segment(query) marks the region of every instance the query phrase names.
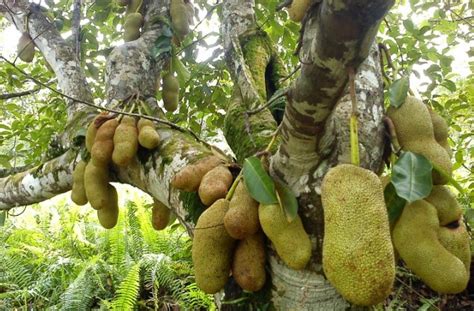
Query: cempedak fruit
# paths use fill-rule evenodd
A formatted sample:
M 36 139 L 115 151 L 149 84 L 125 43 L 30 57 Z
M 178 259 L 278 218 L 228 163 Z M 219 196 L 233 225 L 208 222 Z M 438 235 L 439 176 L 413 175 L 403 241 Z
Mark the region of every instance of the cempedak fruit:
M 73 183 L 71 195 L 71 198 L 74 203 L 78 205 L 83 205 L 87 204 L 88 200 L 86 194 L 84 184 L 84 175 L 86 166 L 86 162 L 84 161 L 80 161 L 76 166 L 73 173 Z
M 109 174 L 107 166 L 99 166 L 95 165 L 92 161 L 89 161 L 85 168 L 84 177 L 84 183 L 86 195 L 92 207 L 97 210 L 101 209 L 109 204 L 108 201 L 110 200 L 109 187 Z
M 264 237 L 262 232 L 258 232 L 238 242 L 234 255 L 232 266 L 232 273 L 236 282 L 237 282 L 242 289 L 254 292 L 260 290 L 265 283 L 266 278 L 265 269 L 265 258 L 266 260 L 265 252 Z
M 169 73 L 163 76 L 162 91 L 162 95 L 164 106 L 167 111 L 174 111 L 177 109 L 179 100 L 179 82 L 176 77 Z
M 35 51 L 35 47 L 34 43 L 32 39 L 28 33 L 24 32 L 21 36 L 18 42 L 17 47 L 17 54 L 20 59 L 25 62 L 30 63 L 34 58 Z
M 127 6 L 129 4 L 129 0 L 116 0 L 117 5 L 122 6 Z
M 134 117 L 124 116 L 120 123 L 117 127 L 114 134 L 113 139 L 114 147 L 112 155 L 112 160 L 116 165 L 124 167 L 128 165 L 136 155 L 138 148 L 138 132 L 136 126 L 136 121 Z
M 445 226 L 453 222 L 457 222 L 462 216 L 462 210 L 459 206 L 457 201 L 455 197 L 452 193 L 447 186 L 433 186 L 432 190 L 430 194 L 425 200 L 437 208 L 437 213 L 440 224 L 440 226 Z
M 92 148 L 91 153 L 91 162 L 98 166 L 108 166 L 112 158 L 113 149 L 114 149 L 113 137 L 116 129 L 119 124 L 117 118 L 108 120 L 104 123 L 98 128 Z
M 190 31 L 189 24 L 189 5 L 186 4 L 184 0 L 171 0 L 170 7 L 170 12 L 171 20 L 174 32 L 181 41 Z
M 449 251 L 440 241 L 440 228 L 440 224 L 436 207 L 424 200 L 418 200 L 406 206 L 394 228 L 393 233 L 393 240 L 396 248 L 401 257 L 412 271 L 422 279 L 424 283 L 434 290 L 441 293 L 452 294 L 458 293 L 462 291 L 466 288 L 468 282 L 469 276 L 468 270 L 462 260 Z M 443 241 L 450 243 L 444 236 L 442 231 Z
M 304 229 L 300 217 L 297 215 L 295 219 L 291 222 L 288 221 L 279 204 L 274 204 L 266 205 L 260 204 L 258 209 L 259 213 L 259 220 L 262 228 L 265 234 L 271 241 L 275 248 L 275 249 L 279 256 L 289 267 L 297 270 L 302 269 L 307 265 L 311 256 L 311 242 L 308 235 Z
M 382 302 L 391 292 L 395 277 L 395 269 L 394 252 L 391 239 L 387 212 L 385 206 L 382 185 L 378 176 L 369 170 L 347 164 L 342 164 L 330 169 L 324 177 L 321 188 L 321 196 L 324 212 L 323 268 L 326 276 L 330 282 L 345 299 L 357 305 L 368 306 Z
M 119 214 L 118 201 L 118 195 L 115 187 L 109 184 L 108 184 L 107 188 L 108 198 L 105 205 L 101 209 L 97 210 L 97 215 L 100 223 L 104 228 L 109 229 L 113 228 L 117 223 Z
M 231 200 L 230 199 L 229 211 L 225 214 L 224 223 L 225 227 L 230 236 L 236 239 L 244 239 L 256 233 L 260 229 L 260 225 L 258 215 L 258 202 L 253 199 L 248 192 L 245 184 L 242 180 L 237 186 Z
M 152 209 L 152 225 L 155 230 L 164 230 L 170 221 L 170 215 L 171 211 L 166 205 L 159 201 L 155 199 L 154 200 L 154 201 Z
M 127 14 L 136 13 L 140 7 L 143 1 L 144 0 L 129 0 L 128 3 L 129 1 L 127 8 Z
M 133 41 L 139 38 L 140 36 L 140 28 L 143 24 L 144 20 L 143 21 L 143 16 L 139 13 L 131 13 L 126 16 L 126 17 L 124 25 L 124 41 L 126 42 Z
M 198 190 L 199 186 L 204 175 L 209 171 L 224 162 L 219 157 L 215 156 L 208 156 L 202 159 L 201 159 L 195 163 L 188 165 L 182 169 L 176 174 L 171 182 L 171 184 L 174 188 L 190 192 Z
M 295 22 L 301 22 L 301 21 L 304 17 L 310 5 L 310 0 L 293 0 L 291 4 L 288 8 L 288 13 L 291 20 Z
M 155 148 L 159 145 L 160 141 L 160 137 L 158 133 L 155 128 L 154 123 L 150 120 L 149 120 L 141 118 L 138 122 L 138 140 L 140 145 L 150 150 Z
M 408 95 L 406 100 L 399 108 L 389 107 L 387 114 L 394 124 L 398 140 L 402 149 L 423 155 L 446 174 L 450 177 L 452 170 L 452 166 L 449 155 L 445 149 L 435 140 L 433 125 L 431 119 L 428 109 L 421 100 Z M 433 170 L 433 184 L 445 184 L 448 180 Z
M 224 216 L 228 209 L 229 201 L 224 199 L 220 199 L 202 213 L 197 222 L 194 232 L 194 239 L 192 247 L 192 256 L 195 272 L 196 284 L 205 292 L 209 294 L 214 294 L 223 288 L 228 279 L 231 268 L 232 258 L 235 240 L 230 237 L 222 224 Z
M 452 151 L 449 145 L 448 140 L 449 135 L 447 122 L 435 111 L 429 107 L 429 111 L 433 126 L 435 140 L 445 149 L 450 157 L 452 156 Z
M 226 195 L 233 181 L 233 177 L 231 173 L 227 167 L 221 165 L 212 169 L 205 174 L 202 179 L 198 191 L 199 197 L 204 205 L 208 206 L 215 202 L 218 199 L 225 198 Z

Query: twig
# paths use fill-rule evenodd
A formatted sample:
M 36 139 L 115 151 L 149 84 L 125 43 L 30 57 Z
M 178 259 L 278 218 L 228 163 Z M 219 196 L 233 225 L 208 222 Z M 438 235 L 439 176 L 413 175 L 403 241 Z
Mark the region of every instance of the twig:
M 0 100 L 6 100 L 8 99 L 20 97 L 33 94 L 39 92 L 37 91 L 41 90 L 41 87 L 38 87 L 33 89 L 25 91 L 13 93 L 10 93 L 0 94 Z
M 292 76 L 301 68 L 301 64 L 298 64 L 292 72 L 290 73 L 285 77 L 280 80 L 282 82 L 286 81 L 287 80 Z
M 289 92 L 286 90 L 277 96 L 270 98 L 270 100 L 264 105 L 260 107 L 253 110 L 247 111 L 246 112 L 246 113 L 248 116 L 259 113 L 260 112 L 269 107 L 278 99 L 284 96 Z

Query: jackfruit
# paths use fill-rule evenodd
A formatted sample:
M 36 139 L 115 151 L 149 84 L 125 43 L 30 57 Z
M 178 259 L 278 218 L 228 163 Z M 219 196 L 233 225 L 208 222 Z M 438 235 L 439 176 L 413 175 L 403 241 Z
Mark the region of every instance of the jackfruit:
M 119 123 L 117 118 L 108 120 L 104 123 L 98 128 L 92 148 L 91 153 L 91 162 L 98 166 L 108 166 L 111 160 L 114 147 L 113 138 L 115 131 Z
M 230 236 L 236 239 L 244 239 L 256 233 L 260 229 L 260 225 L 258 215 L 258 202 L 253 199 L 248 192 L 245 184 L 242 180 L 237 186 L 231 200 L 230 199 L 229 211 L 225 214 L 224 223 L 225 227 Z
M 165 109 L 168 111 L 174 111 L 177 109 L 179 100 L 179 82 L 176 77 L 169 73 L 163 76 L 162 91 L 162 97 Z
M 92 161 L 89 161 L 85 168 L 84 177 L 84 183 L 86 195 L 89 201 L 91 206 L 96 210 L 101 209 L 109 204 L 110 197 L 109 190 L 109 174 L 107 166 L 99 166 L 95 165 Z
M 92 148 L 98 128 L 96 122 L 101 116 L 101 114 L 99 114 L 92 120 L 87 129 L 86 136 L 86 140 L 85 145 L 86 143 L 86 148 L 90 153 L 92 149 Z
M 451 224 L 450 226 L 440 227 L 438 234 L 439 240 L 442 246 L 446 248 L 446 250 L 461 260 L 465 267 L 467 275 L 470 273 L 471 260 L 470 243 L 470 237 L 465 224 L 462 218 L 456 222 Z
M 143 1 L 144 0 L 129 0 L 129 2 L 127 8 L 127 14 L 129 14 L 136 13 L 140 7 Z
M 208 206 L 215 202 L 218 199 L 225 198 L 229 188 L 232 185 L 233 177 L 231 173 L 227 167 L 222 165 L 214 168 L 207 172 L 203 177 L 200 184 L 198 191 L 199 196 L 201 200 L 204 205 Z
M 157 131 L 156 131 L 154 123 L 150 120 L 149 120 L 141 118 L 138 122 L 138 129 L 139 133 L 138 138 L 140 145 L 150 150 L 155 148 L 159 145 L 160 141 L 160 137 Z
M 241 288 L 245 290 L 254 292 L 260 290 L 266 282 L 265 265 L 266 257 L 265 252 L 264 237 L 262 231 L 259 232 L 239 241 L 234 254 L 232 266 L 232 275 Z
M 232 257 L 235 241 L 227 233 L 223 225 L 223 218 L 228 209 L 229 201 L 224 199 L 220 199 L 203 212 L 198 219 L 194 232 L 194 238 L 192 248 L 192 258 L 194 266 L 196 284 L 205 292 L 209 294 L 214 294 L 223 288 L 228 279 L 231 268 Z
M 469 278 L 469 274 L 462 260 L 449 251 L 441 244 L 439 235 L 440 227 L 437 210 L 433 205 L 424 200 L 418 200 L 406 206 L 394 228 L 393 233 L 393 240 L 396 248 L 401 257 L 412 271 L 422 279 L 424 283 L 434 290 L 441 293 L 454 294 L 461 292 L 466 288 Z M 443 240 L 448 243 L 443 236 Z M 444 236 L 445 232 L 440 234 Z
M 143 16 L 139 13 L 131 13 L 126 16 L 126 17 L 124 25 L 124 41 L 127 42 L 137 40 L 140 36 L 140 28 L 143 24 L 144 20 L 143 21 Z
M 399 108 L 389 107 L 387 114 L 394 124 L 398 140 L 402 149 L 423 155 L 430 161 L 445 173 L 450 176 L 452 171 L 452 166 L 448 152 L 435 140 L 433 126 L 428 109 L 421 100 L 408 95 L 406 100 Z M 433 170 L 433 184 L 445 184 L 448 180 Z
M 447 186 L 433 186 L 432 191 L 428 197 L 424 199 L 431 204 L 436 207 L 437 211 L 438 218 L 441 226 L 445 226 L 451 223 L 459 220 L 462 216 L 462 210 L 459 205 L 455 197 L 452 193 Z
M 171 20 L 174 32 L 181 41 L 190 31 L 189 24 L 189 10 L 188 5 L 186 5 L 185 1 L 181 0 L 171 0 L 170 7 L 170 12 Z
M 266 205 L 260 204 L 258 209 L 259 213 L 259 220 L 262 228 L 265 234 L 271 241 L 277 253 L 286 265 L 295 270 L 303 269 L 307 264 L 311 256 L 311 242 L 308 235 L 305 231 L 301 220 L 298 214 L 292 222 L 288 222 L 286 217 L 282 209 L 279 204 L 274 204 Z
M 30 63 L 34 58 L 35 50 L 35 46 L 33 41 L 29 34 L 25 32 L 23 32 L 18 42 L 17 47 L 17 54 L 20 59 L 25 62 Z
M 328 280 L 345 299 L 356 305 L 367 306 L 382 302 L 391 292 L 395 277 L 395 269 L 394 252 L 391 239 L 388 217 L 384 201 L 382 185 L 378 176 L 369 170 L 348 164 L 342 164 L 330 169 L 324 177 L 321 187 L 321 198 L 324 211 L 324 234 L 322 258 L 324 271 Z
M 215 156 L 208 156 L 192 164 L 188 165 L 182 169 L 176 174 L 171 182 L 171 184 L 174 188 L 190 192 L 199 190 L 198 189 L 201 181 L 204 175 L 209 171 L 219 165 L 223 163 L 223 162 L 219 157 Z
M 136 155 L 138 148 L 138 133 L 136 125 L 136 121 L 134 117 L 124 116 L 119 124 L 116 129 L 114 134 L 113 139 L 114 146 L 112 156 L 112 160 L 116 165 L 124 167 L 128 165 Z
M 291 4 L 288 8 L 288 13 L 291 20 L 295 22 L 301 22 L 309 8 L 310 4 L 310 0 L 293 0 Z
M 119 214 L 118 201 L 118 195 L 115 187 L 109 184 L 108 184 L 107 188 L 108 198 L 105 205 L 100 209 L 97 210 L 97 214 L 99 222 L 105 229 L 110 229 L 114 227 L 117 223 Z
M 445 149 L 450 157 L 452 156 L 452 151 L 449 145 L 448 140 L 449 135 L 448 132 L 448 127 L 447 123 L 437 112 L 430 108 L 429 111 L 433 126 L 435 140 Z
M 88 200 L 86 194 L 84 184 L 84 174 L 86 166 L 87 163 L 84 161 L 80 161 L 76 166 L 73 173 L 73 183 L 71 195 L 71 198 L 74 203 L 78 205 L 83 205 L 87 204 Z
M 153 204 L 152 211 L 152 225 L 155 230 L 164 230 L 169 223 L 170 219 L 170 213 L 171 211 L 166 205 L 159 201 L 155 199 Z

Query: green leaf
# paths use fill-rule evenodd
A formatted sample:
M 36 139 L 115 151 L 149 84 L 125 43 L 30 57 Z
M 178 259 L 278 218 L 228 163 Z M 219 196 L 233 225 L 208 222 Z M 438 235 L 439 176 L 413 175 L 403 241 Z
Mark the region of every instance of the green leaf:
M 392 225 L 398 219 L 402 212 L 406 204 L 406 200 L 402 198 L 397 195 L 396 190 L 392 183 L 391 182 L 385 187 L 384 191 L 384 195 L 385 203 L 387 208 L 389 219 L 389 221 Z
M 396 108 L 400 107 L 402 105 L 406 98 L 408 93 L 409 87 L 409 78 L 405 76 L 399 79 L 392 83 L 389 90 L 389 95 L 390 105 Z
M 431 193 L 432 187 L 432 172 L 433 166 L 424 156 L 409 152 L 404 152 L 396 162 L 393 167 L 392 176 L 392 183 L 395 188 L 398 195 L 410 203 L 425 198 Z
M 172 60 L 172 66 L 173 70 L 177 73 L 177 77 L 179 81 L 180 85 L 185 85 L 185 84 L 190 78 L 190 73 L 181 61 L 176 55 L 173 55 Z
M 298 210 L 298 203 L 296 197 L 291 189 L 286 185 L 280 182 L 275 181 L 275 185 L 277 193 L 277 198 L 280 204 L 283 208 L 283 211 L 285 214 L 288 222 L 292 222 L 296 218 Z
M 244 180 L 247 188 L 254 199 L 260 203 L 265 204 L 277 204 L 278 202 L 275 191 L 275 184 L 271 178 L 265 170 L 259 158 L 252 156 L 244 160 L 243 171 Z

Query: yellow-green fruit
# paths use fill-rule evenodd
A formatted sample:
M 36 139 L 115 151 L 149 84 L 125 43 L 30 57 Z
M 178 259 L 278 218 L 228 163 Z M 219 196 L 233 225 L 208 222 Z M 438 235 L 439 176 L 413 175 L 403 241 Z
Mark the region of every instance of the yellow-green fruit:
M 108 113 L 109 112 L 102 112 L 93 119 L 89 125 L 87 129 L 86 136 L 86 149 L 90 152 L 92 151 L 92 147 L 95 139 L 98 127 L 98 123 L 102 123 L 102 121 L 109 118 Z
M 232 265 L 232 275 L 241 288 L 245 290 L 254 292 L 260 290 L 265 283 L 266 278 L 265 269 L 265 261 L 266 257 L 265 252 L 264 237 L 262 231 L 250 236 L 243 240 L 239 240 L 234 254 Z
M 452 170 L 452 166 L 449 155 L 445 149 L 435 140 L 433 126 L 428 109 L 421 100 L 411 96 L 408 96 L 405 102 L 399 108 L 389 107 L 387 114 L 394 124 L 398 140 L 402 149 L 423 155 L 450 177 Z M 445 184 L 448 180 L 435 172 L 433 172 L 433 184 Z
M 208 156 L 192 164 L 187 166 L 180 170 L 174 177 L 171 184 L 174 188 L 190 192 L 198 190 L 201 180 L 206 173 L 217 166 L 223 163 L 223 161 L 219 157 L 215 156 Z
M 76 166 L 73 173 L 73 183 L 71 195 L 71 198 L 74 203 L 78 205 L 85 205 L 88 201 L 85 190 L 84 183 L 84 175 L 86 166 L 86 162 L 84 161 L 80 161 Z
M 433 186 L 432 191 L 428 197 L 424 199 L 437 208 L 437 213 L 440 224 L 440 226 L 445 226 L 453 222 L 457 222 L 462 216 L 462 211 L 455 197 L 452 193 L 447 186 Z
M 324 213 L 323 267 L 326 277 L 342 296 L 353 304 L 367 306 L 382 302 L 391 292 L 395 277 L 395 269 L 394 252 L 391 239 L 388 219 L 381 182 L 378 176 L 369 170 L 348 164 L 343 164 L 332 168 L 324 177 L 321 188 L 321 197 Z
M 110 198 L 109 191 L 109 175 L 107 166 L 99 166 L 95 165 L 91 160 L 86 166 L 84 174 L 84 184 L 87 197 L 91 205 L 95 209 L 101 209 L 108 204 Z
M 192 248 L 192 256 L 194 267 L 196 283 L 203 291 L 209 294 L 214 294 L 223 288 L 228 279 L 231 268 L 232 258 L 235 240 L 230 237 L 222 224 L 224 216 L 228 209 L 229 201 L 220 199 L 202 213 L 197 222 L 194 232 L 194 238 Z
M 295 22 L 299 22 L 302 20 L 306 13 L 310 4 L 310 0 L 293 0 L 289 8 L 288 9 L 289 16 L 291 20 Z
M 139 131 L 138 140 L 140 145 L 150 150 L 155 148 L 159 145 L 160 141 L 160 137 L 157 131 L 156 131 L 154 123 L 150 120 L 145 119 L 141 118 L 138 122 L 138 133 Z
M 109 229 L 113 228 L 117 223 L 119 214 L 118 201 L 118 195 L 115 187 L 109 184 L 107 188 L 108 198 L 107 203 L 101 209 L 97 210 L 97 214 L 99 222 L 104 228 Z
M 116 0 L 117 5 L 122 6 L 127 6 L 129 4 L 129 0 Z
M 139 13 L 131 13 L 126 16 L 126 17 L 124 25 L 124 41 L 127 42 L 135 40 L 139 38 L 140 36 L 140 28 L 143 24 L 143 16 Z
M 229 209 L 224 218 L 224 225 L 229 235 L 236 239 L 244 239 L 256 233 L 260 229 L 260 225 L 258 215 L 258 202 L 251 197 L 246 187 L 245 183 L 242 180 L 237 186 L 230 202 Z
M 136 121 L 134 117 L 124 116 L 120 123 L 117 127 L 114 134 L 113 139 L 114 147 L 112 156 L 112 160 L 116 165 L 124 167 L 128 165 L 136 155 L 138 148 L 138 131 L 136 125 Z
M 446 250 L 458 258 L 462 261 L 465 267 L 467 274 L 469 274 L 471 262 L 470 241 L 469 234 L 465 225 L 461 217 L 458 222 L 449 226 L 440 228 L 438 234 L 439 240 L 442 246 L 446 248 Z
M 186 7 L 186 13 L 188 24 L 191 25 L 193 24 L 194 14 L 195 13 L 193 5 L 190 0 L 185 3 Z
M 129 0 L 129 2 L 127 8 L 127 14 L 129 14 L 137 12 L 138 8 L 139 8 L 143 1 L 144 0 Z
M 171 0 L 170 9 L 170 13 L 173 29 L 175 33 L 178 37 L 180 39 L 184 38 L 190 31 L 189 24 L 188 7 L 183 0 Z
M 449 135 L 448 131 L 448 127 L 447 123 L 437 112 L 430 108 L 429 111 L 433 126 L 435 140 L 446 150 L 450 157 L 452 156 L 452 151 L 449 145 L 448 140 Z
M 173 111 L 177 109 L 179 100 L 179 83 L 176 77 L 169 73 L 164 76 L 163 75 L 162 91 L 162 95 L 164 106 L 167 111 Z
M 97 131 L 94 142 L 91 152 L 91 162 L 98 166 L 108 166 L 111 160 L 114 147 L 113 137 L 116 129 L 119 123 L 116 117 L 107 121 L 101 125 Z
M 33 60 L 35 52 L 35 46 L 29 34 L 25 32 L 21 34 L 21 36 L 17 45 L 17 52 L 18 56 L 22 61 L 30 63 Z
M 152 225 L 155 230 L 161 230 L 165 229 L 168 224 L 170 220 L 170 214 L 171 210 L 164 204 L 158 200 L 154 200 L 152 211 Z
M 440 225 L 436 208 L 431 204 L 424 200 L 418 200 L 406 206 L 394 228 L 393 233 L 393 240 L 396 248 L 401 257 L 412 271 L 422 279 L 424 283 L 434 290 L 441 293 L 452 294 L 458 293 L 464 290 L 468 284 L 469 275 L 462 260 L 451 253 L 440 243 L 439 236 Z
M 209 206 L 217 200 L 225 197 L 231 185 L 232 185 L 233 177 L 231 173 L 227 167 L 223 166 L 217 166 L 206 173 L 203 177 L 200 184 L 198 191 L 199 196 L 201 200 L 204 205 Z
M 295 219 L 290 223 L 284 214 L 282 209 L 279 204 L 263 205 L 261 203 L 258 209 L 259 213 L 259 220 L 262 228 L 265 234 L 271 241 L 275 249 L 279 256 L 289 267 L 297 270 L 302 269 L 307 265 L 311 256 L 311 242 L 308 235 L 305 231 L 299 216 L 297 215 Z

